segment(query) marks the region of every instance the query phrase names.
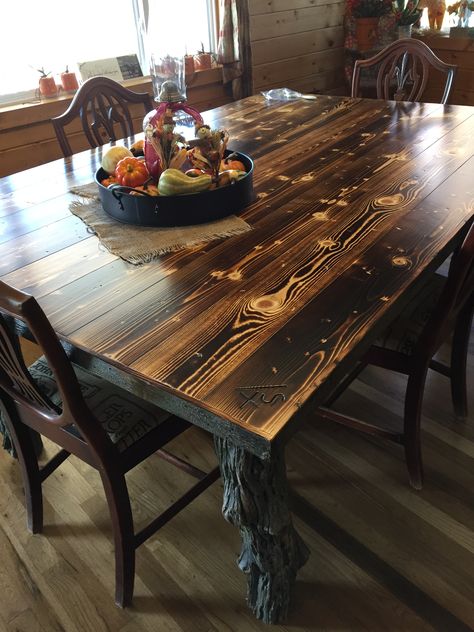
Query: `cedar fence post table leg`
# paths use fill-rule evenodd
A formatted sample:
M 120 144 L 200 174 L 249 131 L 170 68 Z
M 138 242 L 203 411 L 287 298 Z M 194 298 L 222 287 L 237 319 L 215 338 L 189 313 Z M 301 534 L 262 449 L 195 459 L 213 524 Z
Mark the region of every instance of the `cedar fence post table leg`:
M 248 588 L 247 601 L 255 616 L 266 623 L 281 623 L 286 619 L 293 585 L 299 568 L 303 566 L 309 556 L 309 550 L 293 526 L 288 504 L 288 491 L 283 447 L 274 451 L 268 460 L 263 460 L 236 446 L 230 440 L 215 437 L 215 447 L 219 459 L 224 488 L 223 513 L 226 520 L 239 528 L 242 540 L 242 547 L 238 562 L 240 569 L 248 575 Z

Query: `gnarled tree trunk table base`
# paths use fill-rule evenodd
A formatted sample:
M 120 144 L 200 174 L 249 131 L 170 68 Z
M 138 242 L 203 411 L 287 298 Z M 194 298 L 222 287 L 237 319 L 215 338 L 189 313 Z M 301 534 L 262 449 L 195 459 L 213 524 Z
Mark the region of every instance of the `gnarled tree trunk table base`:
M 242 547 L 238 562 L 240 569 L 248 575 L 248 603 L 257 618 L 267 623 L 281 623 L 286 619 L 290 602 L 291 591 L 298 570 L 309 558 L 309 550 L 293 526 L 289 509 L 284 453 L 281 449 L 272 454 L 270 459 L 263 460 L 234 445 L 230 440 L 215 437 L 216 451 L 219 459 L 224 487 L 223 514 L 226 520 L 239 528 L 242 539 Z

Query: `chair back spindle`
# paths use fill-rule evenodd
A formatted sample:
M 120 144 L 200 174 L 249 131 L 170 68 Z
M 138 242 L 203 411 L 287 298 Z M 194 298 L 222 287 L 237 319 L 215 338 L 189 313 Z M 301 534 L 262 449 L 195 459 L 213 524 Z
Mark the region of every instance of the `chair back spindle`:
M 92 464 L 104 459 L 110 445 L 105 432 L 85 403 L 78 380 L 70 362 L 51 325 L 35 298 L 20 291 L 0 281 L 0 389 L 7 398 L 16 403 L 13 409 L 23 423 L 40 433 L 59 443 L 66 441 L 68 450 Z M 26 367 L 18 337 L 8 322 L 10 316 L 23 323 L 39 347 L 51 372 L 61 400 L 60 406 L 54 404 L 49 398 L 47 392 L 42 392 Z M 75 425 L 79 434 L 64 433 L 62 429 Z M 61 433 L 60 440 L 57 433 Z
M 41 394 L 37 386 L 33 381 L 31 376 L 27 369 L 16 338 L 10 331 L 7 320 L 4 315 L 0 314 L 0 387 L 13 396 L 34 407 L 41 407 L 45 412 L 53 409 L 52 405 L 43 394 Z
M 430 70 L 434 69 L 445 74 L 446 79 L 439 103 L 443 104 L 447 103 L 452 88 L 457 66 L 445 63 L 422 41 L 410 38 L 396 40 L 374 56 L 367 59 L 356 60 L 353 73 L 351 97 L 359 96 L 361 85 L 361 72 L 365 69 L 374 68 L 376 72 L 376 94 L 378 99 L 402 101 L 422 101 L 424 93 L 429 81 Z
M 94 77 L 85 81 L 76 94 L 67 110 L 62 115 L 51 119 L 61 149 L 65 157 L 74 154 L 66 133 L 66 127 L 75 119 L 79 117 L 83 131 L 91 149 L 119 139 L 134 135 L 133 118 L 129 105 L 142 103 L 145 114 L 153 109 L 152 98 L 148 93 L 137 93 L 126 88 L 112 79 L 104 77 Z

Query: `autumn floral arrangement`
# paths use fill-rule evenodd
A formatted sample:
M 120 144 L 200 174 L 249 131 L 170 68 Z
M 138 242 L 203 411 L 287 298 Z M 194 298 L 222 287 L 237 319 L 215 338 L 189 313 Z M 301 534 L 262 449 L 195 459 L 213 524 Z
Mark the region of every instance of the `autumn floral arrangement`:
M 247 170 L 239 155 L 227 151 L 229 136 L 228 131 L 221 129 L 212 129 L 201 120 L 195 124 L 195 138 L 188 141 L 175 130 L 175 121 L 171 107 L 166 107 L 160 114 L 144 125 L 145 141 L 138 141 L 129 149 L 122 146 L 115 146 L 109 149 L 102 158 L 102 174 L 100 182 L 104 187 L 127 187 L 131 195 L 165 196 L 193 194 L 234 184 L 247 175 Z
M 422 9 L 418 8 L 419 0 L 394 0 L 392 7 L 397 25 L 402 26 L 412 25 L 419 21 L 422 13 Z
M 347 0 L 347 7 L 349 12 L 353 18 L 380 17 L 389 14 L 391 9 L 391 0 Z
M 467 0 L 460 0 L 450 5 L 448 5 L 447 10 L 449 15 L 457 15 L 461 21 L 463 19 L 466 17 L 466 13 L 470 11 L 474 11 L 474 0 L 470 2 Z

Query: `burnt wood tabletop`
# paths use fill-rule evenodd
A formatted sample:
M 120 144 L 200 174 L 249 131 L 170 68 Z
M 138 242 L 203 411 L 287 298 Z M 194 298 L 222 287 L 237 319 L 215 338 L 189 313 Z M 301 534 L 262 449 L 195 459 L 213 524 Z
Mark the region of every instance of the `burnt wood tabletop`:
M 239 565 L 251 575 L 256 565 L 263 572 L 265 556 L 275 558 L 274 550 L 251 561 L 250 548 L 266 547 L 268 542 L 255 543 L 255 526 L 268 520 L 268 499 L 247 524 L 230 497 L 239 480 L 233 477 L 246 460 L 263 468 L 255 483 L 258 489 L 276 479 L 285 491 L 283 448 L 308 400 L 321 401 L 382 331 L 387 322 L 403 310 L 427 278 L 455 247 L 474 214 L 474 108 L 320 96 L 314 101 L 267 102 L 258 95 L 204 113 L 205 123 L 229 129 L 231 148 L 251 155 L 255 162 L 254 184 L 258 200 L 240 214 L 253 227 L 249 232 L 166 255 L 146 265 L 134 266 L 107 252 L 67 206 L 75 198 L 70 187 L 91 182 L 103 150 L 92 150 L 1 179 L 0 279 L 36 296 L 60 337 L 76 350 L 79 361 L 164 407 L 213 432 L 225 479 L 225 516 L 239 526 L 245 542 Z M 292 528 L 284 494 L 269 510 L 270 515 L 285 515 L 294 564 L 280 588 L 286 593 L 308 552 Z M 268 607 L 270 588 L 264 597 L 249 579 L 249 600 L 258 617 L 271 622 L 284 619 L 289 600 Z

